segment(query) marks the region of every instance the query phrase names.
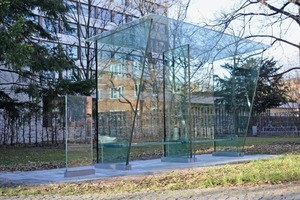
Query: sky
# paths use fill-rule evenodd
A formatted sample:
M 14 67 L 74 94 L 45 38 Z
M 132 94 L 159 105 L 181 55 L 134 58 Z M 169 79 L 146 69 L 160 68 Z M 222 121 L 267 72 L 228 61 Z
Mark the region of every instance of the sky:
M 215 19 L 215 15 L 217 15 L 219 11 L 224 10 L 228 10 L 235 6 L 233 5 L 240 2 L 237 0 L 215 0 L 211 1 L 203 0 L 191 0 L 191 2 L 188 11 L 188 17 L 187 21 L 192 23 L 199 24 L 204 21 L 207 20 Z M 277 45 L 269 49 L 269 51 L 265 53 L 265 56 L 270 57 L 274 57 L 275 60 L 279 62 L 277 63 L 287 68 L 294 66 L 299 66 L 300 64 L 299 50 L 296 48 L 289 45 L 283 45 Z M 300 30 L 299 26 L 295 25 L 289 32 L 288 38 L 295 42 L 300 42 Z M 257 22 L 260 23 L 262 22 Z
M 189 5 L 188 12 L 188 18 L 190 18 L 189 21 L 197 23 L 201 20 L 206 19 L 214 19 L 214 15 L 220 11 L 221 10 L 228 9 L 232 6 L 234 5 L 234 0 L 216 0 L 212 1 L 198 0 L 191 0 L 190 7 Z

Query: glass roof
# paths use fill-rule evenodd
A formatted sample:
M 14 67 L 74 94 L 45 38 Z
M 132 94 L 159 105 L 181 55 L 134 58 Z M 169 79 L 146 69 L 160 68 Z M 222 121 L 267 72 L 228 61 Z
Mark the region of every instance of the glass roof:
M 191 58 L 206 61 L 212 61 L 235 56 L 267 48 L 269 47 L 264 44 L 244 39 L 239 37 L 216 31 L 181 21 L 176 20 L 161 16 L 155 15 L 149 15 L 122 25 L 113 30 L 107 31 L 88 39 L 88 41 L 97 41 L 98 43 L 140 50 L 160 54 L 167 50 L 188 44 L 190 45 L 190 52 Z

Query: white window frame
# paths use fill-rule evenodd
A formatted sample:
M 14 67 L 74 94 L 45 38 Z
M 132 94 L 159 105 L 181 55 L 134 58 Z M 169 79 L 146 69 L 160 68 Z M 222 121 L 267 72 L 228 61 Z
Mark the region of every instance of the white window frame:
M 125 17 L 123 13 L 113 11 L 112 16 L 113 14 L 112 20 L 116 25 L 123 24 L 125 21 Z
M 103 89 L 98 89 L 98 100 L 102 100 L 103 98 Z
M 123 77 L 125 76 L 124 69 L 124 65 L 119 63 L 111 65 L 111 70 L 113 78 L 114 77 Z
M 59 33 L 59 22 L 55 20 L 52 20 L 46 17 L 43 17 L 43 24 L 42 24 L 44 29 L 50 32 L 52 32 Z
M 78 59 L 78 46 L 74 45 L 69 45 L 67 48 L 70 58 L 71 57 L 74 59 Z
M 134 83 L 134 97 L 137 97 L 138 95 L 138 93 L 140 89 L 140 84 L 136 83 L 135 85 Z
M 123 97 L 124 93 L 124 87 L 122 86 L 118 86 L 120 87 L 114 87 L 110 88 L 110 99 L 121 99 Z
M 158 84 L 157 83 L 153 83 L 152 86 L 152 96 L 157 96 L 158 94 Z
M 111 11 L 107 9 L 102 8 L 98 8 L 98 16 L 99 16 L 98 18 L 103 21 L 111 21 Z

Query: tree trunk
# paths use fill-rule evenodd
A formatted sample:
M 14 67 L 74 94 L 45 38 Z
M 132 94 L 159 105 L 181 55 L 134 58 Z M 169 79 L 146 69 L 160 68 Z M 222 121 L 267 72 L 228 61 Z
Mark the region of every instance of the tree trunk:
M 30 145 L 31 143 L 31 121 L 29 116 L 28 123 L 29 128 L 28 135 L 28 141 Z
M 35 112 L 35 144 L 38 144 L 38 112 Z
M 22 120 L 21 124 L 22 122 L 22 139 L 23 139 L 22 143 L 25 144 L 26 140 L 25 142 L 25 117 L 23 116 L 21 120 Z

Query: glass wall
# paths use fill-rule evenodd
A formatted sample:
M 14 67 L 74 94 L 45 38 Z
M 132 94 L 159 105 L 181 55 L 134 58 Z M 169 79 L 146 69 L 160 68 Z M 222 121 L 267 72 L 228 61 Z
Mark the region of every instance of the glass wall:
M 163 100 L 164 108 L 164 124 L 165 128 L 164 139 L 165 142 L 164 157 L 170 157 L 181 158 L 179 157 L 191 158 L 193 155 L 192 149 L 193 135 L 191 129 L 191 118 L 190 114 L 191 110 L 190 97 L 190 76 L 189 53 L 189 45 L 185 45 L 180 47 L 163 52 L 164 66 L 164 102 Z
M 248 125 L 251 113 L 252 105 L 256 87 L 257 80 L 259 73 L 259 62 L 254 59 L 249 59 L 245 61 L 235 59 L 232 61 L 221 65 L 216 71 L 222 71 L 222 73 L 216 74 L 214 78 L 215 111 L 216 115 L 215 120 L 215 128 L 214 155 L 234 155 L 238 156 L 243 154 L 244 149 L 245 138 L 248 131 Z
M 66 135 L 65 139 L 66 151 L 66 170 L 65 177 L 73 174 L 68 172 L 83 166 L 92 168 L 93 164 L 93 145 L 92 122 L 92 98 L 83 96 L 76 96 L 67 95 L 65 98 L 65 114 L 66 112 L 65 121 Z M 94 173 L 94 171 L 92 170 L 89 172 Z M 85 174 L 88 172 L 86 170 Z M 76 175 L 74 172 L 73 175 Z M 80 175 L 78 172 L 77 175 Z
M 121 30 L 115 31 L 111 34 L 98 40 L 98 83 L 97 87 L 98 91 L 98 143 L 99 147 L 98 156 L 99 163 L 109 166 L 111 164 L 128 165 L 131 146 L 139 142 L 143 142 L 150 137 L 156 137 L 158 136 L 147 134 L 154 132 L 148 124 L 149 120 L 155 120 L 156 114 L 152 106 L 155 96 L 153 89 L 155 80 L 151 78 L 150 71 L 151 65 L 147 57 L 146 51 L 148 43 L 151 21 L 145 21 L 140 23 L 134 24 L 134 28 L 129 27 Z M 153 116 L 148 120 L 149 115 Z
M 204 141 L 213 143 L 216 151 L 242 152 L 254 93 L 258 69 L 258 65 L 244 65 L 243 54 L 266 48 L 266 46 L 255 42 L 190 24 L 160 16 L 150 15 L 119 26 L 114 30 L 102 33 L 90 39 L 97 42 L 97 63 L 98 141 L 98 157 L 99 163 L 109 165 L 113 164 L 128 165 L 131 159 L 139 159 L 135 152 L 144 151 L 144 147 L 150 147 L 159 152 L 162 158 L 193 158 L 198 147 Z M 219 69 L 213 64 L 218 60 L 224 66 Z M 233 59 L 227 60 L 221 60 L 229 57 Z

